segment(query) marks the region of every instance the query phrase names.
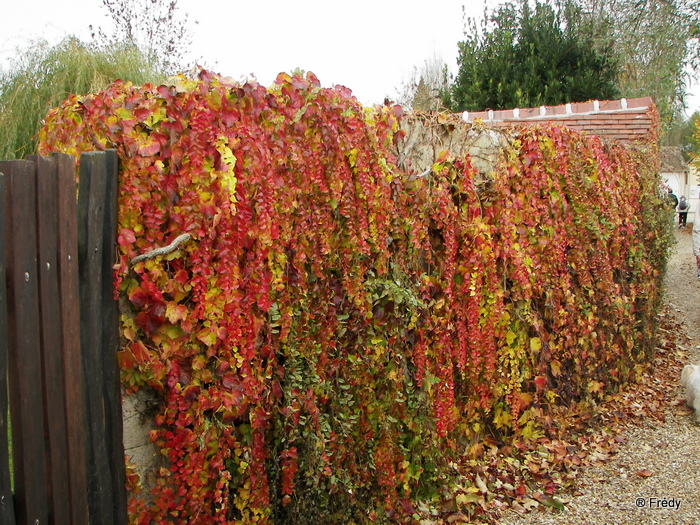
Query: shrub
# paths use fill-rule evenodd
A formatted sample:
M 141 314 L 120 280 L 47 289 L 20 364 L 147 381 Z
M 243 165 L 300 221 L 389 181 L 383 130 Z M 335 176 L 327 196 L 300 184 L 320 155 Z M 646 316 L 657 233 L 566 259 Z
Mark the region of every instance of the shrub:
M 466 158 L 440 152 L 426 177 L 409 176 L 397 168 L 394 145 L 402 140 L 400 107 L 363 108 L 345 88 L 323 89 L 314 75 L 280 75 L 272 88 L 235 83 L 202 70 L 199 81 L 177 78 L 160 86 L 117 83 L 94 95 L 71 98 L 47 117 L 40 152 L 117 148 L 121 161 L 117 285 L 122 302 L 123 349 L 119 354 L 124 386 L 132 391 L 149 384 L 163 399 L 152 438 L 170 463 L 161 471 L 149 505 L 133 490 L 130 508 L 132 522 L 261 522 L 320 523 L 410 520 L 423 501 L 434 504 L 452 491 L 462 491 L 458 503 L 467 514 L 483 513 L 487 505 L 466 485 L 484 483 L 476 474 L 455 481 L 472 457 L 464 452 L 489 436 L 525 448 L 551 431 L 551 408 L 599 398 L 627 381 L 652 350 L 653 321 L 667 249 L 661 219 L 663 207 L 654 166 L 654 149 L 635 152 L 560 128 L 530 128 L 515 132 L 492 179 L 485 182 Z M 191 236 L 169 254 L 131 262 L 185 233 Z

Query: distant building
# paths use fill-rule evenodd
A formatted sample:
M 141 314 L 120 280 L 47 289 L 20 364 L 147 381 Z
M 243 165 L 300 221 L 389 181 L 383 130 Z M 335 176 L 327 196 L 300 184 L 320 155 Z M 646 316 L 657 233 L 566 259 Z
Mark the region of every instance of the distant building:
M 659 156 L 660 165 L 659 169 L 660 175 L 665 184 L 672 189 L 675 194 L 679 197 L 683 195 L 688 199 L 699 199 L 697 186 L 691 188 L 689 184 L 689 173 L 690 169 L 688 165 L 685 161 L 679 147 L 670 146 L 660 147 Z
M 700 173 L 697 167 L 691 164 L 687 166 L 687 192 L 686 196 L 688 197 L 691 206 L 688 218 L 688 222 L 694 222 L 696 216 L 700 217 L 697 213 L 700 209 Z

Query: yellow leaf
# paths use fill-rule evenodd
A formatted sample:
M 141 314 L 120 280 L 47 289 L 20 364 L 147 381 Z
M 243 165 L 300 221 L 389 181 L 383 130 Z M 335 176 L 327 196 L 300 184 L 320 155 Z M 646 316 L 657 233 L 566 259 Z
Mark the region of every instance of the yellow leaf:
M 588 383 L 587 387 L 587 391 L 590 393 L 597 393 L 601 392 L 602 388 L 604 387 L 604 383 L 593 380 Z
M 216 334 L 207 328 L 206 328 L 197 333 L 197 339 L 198 339 L 207 346 L 210 347 L 216 343 L 217 339 Z
M 494 413 L 493 422 L 497 429 L 499 429 L 505 426 L 510 426 L 511 418 L 510 411 L 499 406 L 495 408 Z
M 169 321 L 169 322 L 174 324 L 178 321 L 186 319 L 187 315 L 187 308 L 184 304 L 180 304 L 168 303 L 166 309 L 166 313 L 165 315 Z
M 222 99 L 221 94 L 218 90 L 214 90 L 209 93 L 208 100 L 209 106 L 212 110 L 216 111 L 220 111 L 222 106 Z
M 164 331 L 166 336 L 171 340 L 175 340 L 179 338 L 183 333 L 183 332 L 178 325 L 174 325 L 165 325 Z
M 465 494 L 460 492 L 455 498 L 456 502 L 461 505 L 464 505 L 470 503 L 477 503 L 482 497 L 475 493 L 469 493 Z
M 164 105 L 159 105 L 155 110 L 146 120 L 146 125 L 153 129 L 158 123 L 166 119 L 167 115 L 166 109 Z
M 170 79 L 172 86 L 175 87 L 177 93 L 184 93 L 192 91 L 197 84 L 196 81 L 188 78 L 184 75 L 180 74 Z
M 531 351 L 536 352 L 540 350 L 542 346 L 542 344 L 540 338 L 536 337 L 530 339 L 530 347 Z
M 534 421 L 530 420 L 525 426 L 521 431 L 521 436 L 527 441 L 533 441 L 540 438 L 544 435 L 542 431 L 536 427 Z
M 192 369 L 195 370 L 202 370 L 205 366 L 207 361 L 205 357 L 202 354 L 195 356 L 192 361 Z
M 355 167 L 357 159 L 358 150 L 355 147 L 348 152 L 347 156 L 351 167 Z
M 553 376 L 557 377 L 561 375 L 561 363 L 557 360 L 552 360 L 550 364 L 550 368 L 552 372 Z

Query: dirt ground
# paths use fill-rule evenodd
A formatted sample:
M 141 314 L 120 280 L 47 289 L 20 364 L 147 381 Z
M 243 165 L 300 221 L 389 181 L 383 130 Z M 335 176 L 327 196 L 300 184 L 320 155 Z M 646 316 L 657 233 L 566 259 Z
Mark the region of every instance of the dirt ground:
M 685 228 L 676 232 L 677 243 L 669 263 L 665 284 L 665 297 L 668 304 L 672 307 L 677 318 L 685 324 L 688 334 L 696 343 L 700 345 L 700 305 L 697 300 L 700 293 L 700 280 L 696 275 L 695 260 L 692 253 L 692 244 L 691 235 L 692 223 Z M 700 359 L 700 350 L 695 347 L 693 362 L 697 364 Z
M 499 522 L 503 525 L 626 525 L 687 524 L 700 525 L 700 425 L 695 424 L 693 412 L 685 406 L 684 393 L 678 382 L 682 366 L 689 362 L 700 365 L 700 281 L 697 277 L 691 237 L 691 224 L 675 233 L 677 242 L 670 260 L 665 281 L 666 312 L 662 314 L 661 343 L 653 370 L 638 389 L 663 393 L 655 397 L 659 409 L 647 410 L 649 397 L 641 394 L 630 398 L 632 406 L 639 405 L 640 412 L 649 414 L 629 422 L 622 434 L 624 443 L 612 460 L 600 465 L 587 468 L 580 476 L 574 494 L 561 498 L 566 507 L 562 512 L 540 511 L 527 513 L 507 512 Z

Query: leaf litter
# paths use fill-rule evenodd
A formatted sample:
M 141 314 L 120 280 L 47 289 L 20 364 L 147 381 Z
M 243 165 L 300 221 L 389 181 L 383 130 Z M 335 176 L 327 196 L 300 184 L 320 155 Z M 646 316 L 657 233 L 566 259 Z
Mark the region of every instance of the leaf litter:
M 700 524 L 700 426 L 694 424 L 693 410 L 686 406 L 684 393 L 679 384 L 680 372 L 685 364 L 698 362 L 700 357 L 700 312 L 693 297 L 700 289 L 696 276 L 689 231 L 678 231 L 676 235 L 677 245 L 670 259 L 665 284 L 665 307 L 658 315 L 659 344 L 652 362 L 640 371 L 637 382 L 597 406 L 593 415 L 572 415 L 567 420 L 568 427 L 561 439 L 572 445 L 554 455 L 549 474 L 553 483 L 560 482 L 553 498 L 561 502 L 561 507 L 547 506 L 535 497 L 537 489 L 531 484 L 534 493 L 507 501 L 496 511 L 486 516 L 483 522 L 510 525 L 598 524 L 637 525 L 666 523 L 681 524 Z M 548 449 L 557 448 L 555 440 L 549 440 Z M 571 465 L 572 458 L 579 458 Z
M 659 476 L 660 467 L 651 461 L 663 456 L 670 446 L 669 440 L 653 437 L 674 431 L 676 426 L 691 427 L 691 410 L 686 407 L 678 383 L 680 371 L 690 358 L 688 350 L 692 345 L 685 328 L 674 316 L 670 308 L 666 307 L 659 315 L 660 343 L 653 361 L 638 371 L 638 382 L 599 403 L 553 409 L 545 436 L 531 442 L 523 441 L 504 446 L 495 439 L 487 438 L 466 450 L 461 465 L 453 465 L 463 478 L 438 505 L 421 504 L 416 508 L 413 517 L 421 525 L 448 523 L 474 523 L 516 525 L 574 523 L 595 523 L 636 524 L 645 523 L 644 511 L 651 513 L 652 509 L 635 507 L 637 498 L 643 497 L 647 508 L 675 496 L 649 486 L 645 493 L 645 482 Z M 676 514 L 673 523 L 697 523 L 700 516 L 700 498 L 696 497 L 696 502 L 686 501 L 691 517 L 688 521 Z M 665 509 L 658 507 L 649 516 L 649 523 L 657 523 Z M 700 449 L 695 449 L 695 464 L 688 475 L 696 476 Z M 700 432 L 691 428 L 696 443 L 700 444 Z M 622 485 L 628 494 L 615 494 Z M 632 443 L 638 444 L 633 454 L 629 452 Z M 669 484 L 660 479 L 661 490 Z

